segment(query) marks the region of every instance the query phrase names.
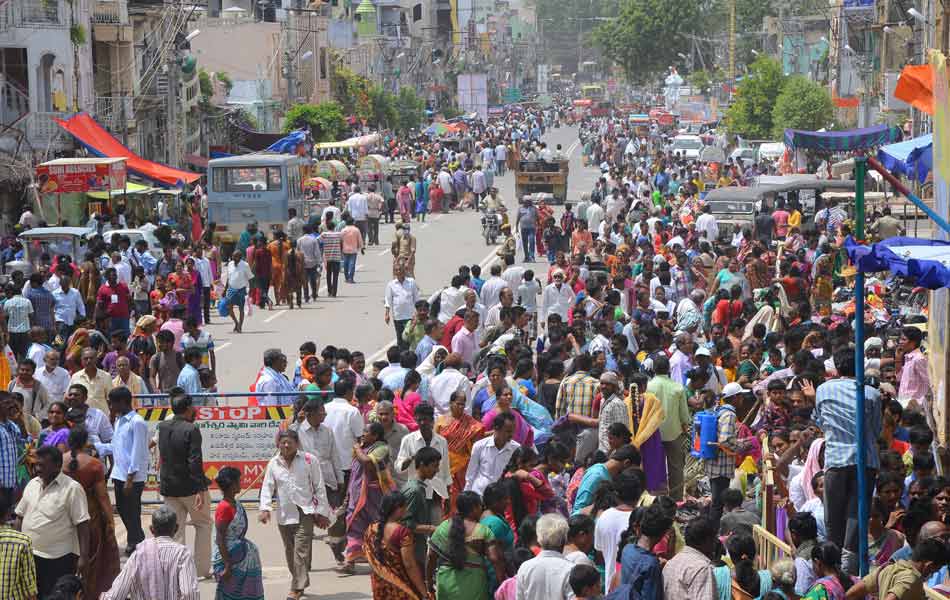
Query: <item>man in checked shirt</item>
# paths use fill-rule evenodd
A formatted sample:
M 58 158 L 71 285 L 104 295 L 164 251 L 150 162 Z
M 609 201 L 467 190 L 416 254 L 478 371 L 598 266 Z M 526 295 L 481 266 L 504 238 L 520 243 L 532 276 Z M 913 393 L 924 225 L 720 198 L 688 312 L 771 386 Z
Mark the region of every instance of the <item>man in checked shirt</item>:
M 721 404 L 717 400 L 716 395 L 708 391 L 704 392 L 704 402 L 706 410 L 714 412 L 717 416 L 717 451 L 714 459 L 703 459 L 703 468 L 710 482 L 712 500 L 709 518 L 718 532 L 723 511 L 722 494 L 728 487 L 735 470 L 736 436 L 736 410 L 729 400 L 745 391 L 739 383 L 729 383 L 723 388 Z

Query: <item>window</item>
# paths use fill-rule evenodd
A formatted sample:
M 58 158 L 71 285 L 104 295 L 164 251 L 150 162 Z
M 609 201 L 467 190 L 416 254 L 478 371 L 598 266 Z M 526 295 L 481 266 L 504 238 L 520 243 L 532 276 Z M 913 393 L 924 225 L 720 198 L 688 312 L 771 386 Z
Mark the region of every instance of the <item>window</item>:
M 214 192 L 246 192 L 281 191 L 283 184 L 281 166 L 273 167 L 213 167 L 212 188 Z

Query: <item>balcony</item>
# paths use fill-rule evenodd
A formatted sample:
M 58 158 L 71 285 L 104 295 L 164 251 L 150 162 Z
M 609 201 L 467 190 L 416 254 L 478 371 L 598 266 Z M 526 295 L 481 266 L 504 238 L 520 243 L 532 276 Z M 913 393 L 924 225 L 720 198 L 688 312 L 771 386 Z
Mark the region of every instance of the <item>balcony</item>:
M 135 128 L 135 114 L 133 106 L 133 100 L 131 96 L 97 96 L 95 100 L 95 119 L 111 132 L 116 133 L 123 131 L 126 127 Z
M 129 25 L 128 5 L 126 0 L 95 0 L 92 5 L 91 15 L 91 19 L 94 24 Z
M 26 122 L 26 129 L 27 135 L 33 146 L 43 148 L 50 146 L 59 148 L 71 146 L 71 138 L 53 119 L 54 117 L 64 120 L 69 118 L 73 113 L 51 112 L 35 112 L 30 114 Z
M 49 28 L 66 27 L 66 22 L 65 15 L 61 12 L 62 3 L 55 0 L 21 0 L 18 5 L 19 19 L 19 24 L 26 27 Z

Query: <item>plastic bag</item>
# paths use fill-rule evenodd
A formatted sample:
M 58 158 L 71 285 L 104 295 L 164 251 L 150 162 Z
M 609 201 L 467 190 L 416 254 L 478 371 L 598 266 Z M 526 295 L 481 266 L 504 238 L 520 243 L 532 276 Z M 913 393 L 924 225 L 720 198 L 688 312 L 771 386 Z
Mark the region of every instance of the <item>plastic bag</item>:
M 220 298 L 217 303 L 218 312 L 220 317 L 229 317 L 228 303 L 225 298 Z
M 245 311 L 247 316 L 252 316 L 254 308 L 254 304 L 251 300 L 250 294 L 248 294 L 245 299 Z

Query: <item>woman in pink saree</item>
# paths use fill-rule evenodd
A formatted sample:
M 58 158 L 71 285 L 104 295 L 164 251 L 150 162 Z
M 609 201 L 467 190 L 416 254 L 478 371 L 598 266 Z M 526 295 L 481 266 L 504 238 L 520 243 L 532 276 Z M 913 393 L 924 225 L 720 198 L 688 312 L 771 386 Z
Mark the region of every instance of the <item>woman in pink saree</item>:
M 515 419 L 515 432 L 513 438 L 518 443 L 523 446 L 533 446 L 534 438 L 534 434 L 533 430 L 518 411 L 512 408 L 513 392 L 505 381 L 495 389 L 496 405 L 482 416 L 482 425 L 486 431 L 493 431 L 493 427 L 492 423 L 496 415 L 503 413 L 509 413 L 513 415 Z
M 388 493 L 396 489 L 389 469 L 390 462 L 389 447 L 384 438 L 383 426 L 378 421 L 366 424 L 361 440 L 353 447 L 354 458 L 352 463 L 348 491 L 348 502 L 346 514 L 346 544 L 344 564 L 341 568 L 342 572 L 352 574 L 356 560 L 365 560 L 363 544 L 364 534 L 369 525 L 378 521 L 382 499 Z

